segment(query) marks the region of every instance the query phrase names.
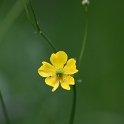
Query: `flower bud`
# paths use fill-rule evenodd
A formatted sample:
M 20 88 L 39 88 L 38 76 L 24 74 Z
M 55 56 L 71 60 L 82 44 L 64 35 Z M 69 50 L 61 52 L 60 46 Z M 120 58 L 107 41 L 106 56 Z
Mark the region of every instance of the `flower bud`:
M 91 3 L 87 0 L 83 0 L 82 3 L 84 5 L 89 5 Z

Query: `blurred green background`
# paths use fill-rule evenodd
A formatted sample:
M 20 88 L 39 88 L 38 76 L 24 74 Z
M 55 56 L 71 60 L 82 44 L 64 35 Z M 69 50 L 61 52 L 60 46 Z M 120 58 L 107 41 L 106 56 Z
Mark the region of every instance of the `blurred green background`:
M 71 110 L 73 95 L 73 90 L 69 91 L 63 90 L 60 86 L 53 94 L 51 91 L 52 87 L 47 86 L 44 82 L 44 78 L 40 77 L 37 72 L 38 68 L 41 66 L 41 62 L 44 60 L 49 62 L 49 57 L 54 51 L 44 38 L 40 36 L 30 24 L 27 17 L 22 0 L 0 0 L 0 86 L 10 119 L 12 124 L 68 124 Z M 89 10 L 89 19 L 88 36 L 84 54 L 78 77 L 82 82 L 77 84 L 77 103 L 75 120 L 75 124 L 124 124 L 124 40 L 124 15 L 123 17 L 124 9 L 124 1 L 107 0 L 105 1 L 95 0 L 97 1 L 90 1 Z M 81 3 L 81 0 L 71 1 L 73 0 L 32 0 L 32 1 L 41 29 L 54 44 L 58 50 L 64 50 L 70 58 L 72 57 L 78 59 L 84 35 L 85 25 L 85 17 L 84 8 Z M 5 124 L 5 119 L 3 115 L 2 109 L 0 106 L 0 124 Z M 29 11 L 31 7 L 28 5 Z M 32 15 L 31 10 L 30 13 Z

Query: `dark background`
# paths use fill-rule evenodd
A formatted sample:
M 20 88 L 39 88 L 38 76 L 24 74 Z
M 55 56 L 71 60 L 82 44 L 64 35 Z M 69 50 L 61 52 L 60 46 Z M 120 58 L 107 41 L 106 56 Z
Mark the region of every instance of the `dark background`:
M 10 119 L 12 124 L 68 124 L 71 110 L 73 95 L 73 90 L 69 91 L 63 90 L 60 86 L 53 94 L 51 91 L 52 87 L 47 86 L 44 82 L 44 79 L 38 75 L 37 71 L 40 66 L 42 61 L 49 61 L 49 57 L 54 51 L 44 38 L 40 36 L 30 24 L 27 17 L 22 0 L 0 0 L 0 86 Z M 124 1 L 108 0 L 105 1 L 97 0 L 95 1 L 90 1 L 91 3 L 88 8 L 89 10 L 89 17 L 88 36 L 84 54 L 78 77 L 82 82 L 77 84 L 77 103 L 75 120 L 75 124 L 124 124 L 124 40 Z M 78 59 L 80 52 L 85 30 L 85 17 L 84 8 L 81 3 L 81 0 L 31 0 L 36 13 L 41 29 L 53 43 L 58 50 L 64 50 L 70 58 L 72 57 Z M 5 124 L 5 120 L 3 114 L 1 106 L 0 108 L 0 124 Z M 28 6 L 31 15 L 32 15 L 29 4 Z

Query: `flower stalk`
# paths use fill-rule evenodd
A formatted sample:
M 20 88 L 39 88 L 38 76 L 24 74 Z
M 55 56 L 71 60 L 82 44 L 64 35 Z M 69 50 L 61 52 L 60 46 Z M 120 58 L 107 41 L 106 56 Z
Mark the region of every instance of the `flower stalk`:
M 9 118 L 5 104 L 3 98 L 1 91 L 0 92 L 0 97 L 2 110 L 6 121 L 6 124 L 11 124 Z
M 77 66 L 79 71 L 80 67 L 80 66 L 82 59 L 85 47 L 87 37 L 88 27 L 88 7 L 86 6 L 90 3 L 86 4 L 87 3 L 83 4 L 85 8 L 85 17 L 86 15 L 85 20 L 85 30 L 83 42 L 81 50 L 79 57 L 78 65 Z M 76 85 L 74 85 L 73 88 L 73 101 L 72 110 L 70 118 L 70 120 L 69 124 L 73 124 L 74 122 L 75 113 L 76 107 L 76 94 L 77 96 L 76 89 Z M 87 0 L 83 0 L 85 1 Z
M 76 100 L 77 102 L 76 97 L 77 99 L 76 95 L 77 96 L 76 92 L 77 94 L 76 89 L 76 85 L 74 85 L 73 88 L 73 97 L 72 108 L 71 113 L 70 120 L 69 124 L 73 124 L 74 122 L 75 113 L 76 107 Z
M 48 42 L 55 52 L 57 52 L 57 50 L 53 44 L 49 39 L 41 30 L 39 26 L 39 24 L 34 10 L 32 5 L 31 0 L 29 0 L 29 3 L 34 17 L 35 23 L 34 25 L 33 23 L 30 16 L 27 6 L 25 0 L 23 0 L 24 5 L 28 19 L 29 19 L 29 21 L 31 24 L 40 35 L 43 35 L 41 36 L 45 38 L 44 39 Z
M 80 66 L 84 52 L 86 42 L 87 38 L 88 26 L 88 8 L 86 4 L 85 7 L 85 30 L 84 37 L 81 50 L 79 57 L 78 66 L 78 70 L 80 67 Z

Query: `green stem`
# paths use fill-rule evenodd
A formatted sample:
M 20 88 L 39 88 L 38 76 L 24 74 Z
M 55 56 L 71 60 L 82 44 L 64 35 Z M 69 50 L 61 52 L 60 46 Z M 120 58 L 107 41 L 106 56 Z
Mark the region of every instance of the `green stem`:
M 70 120 L 69 124 L 73 124 L 74 123 L 74 119 L 76 107 L 76 85 L 74 85 L 73 88 L 73 101 L 72 110 L 70 118 Z
M 38 23 L 37 18 L 36 18 L 36 15 L 31 2 L 31 0 L 29 0 L 30 6 L 33 13 L 34 19 L 35 20 L 35 25 L 33 23 L 30 17 L 30 15 L 25 0 L 23 0 L 24 1 L 24 5 L 28 18 L 31 24 L 36 29 L 37 32 L 42 35 L 51 46 L 55 52 L 57 52 L 57 50 L 53 44 L 41 30 Z M 35 26 L 36 25 L 36 26 Z
M 83 55 L 84 51 L 86 42 L 88 29 L 88 9 L 86 5 L 85 7 L 85 11 L 86 17 L 85 24 L 86 22 L 85 27 L 85 31 L 84 38 L 81 50 L 79 58 L 79 60 L 78 63 L 79 61 L 78 66 L 78 70 L 80 67 L 81 62 Z
M 46 36 L 43 32 L 40 31 L 39 33 L 46 39 L 51 46 L 56 53 L 57 51 L 57 50 L 53 44 Z
M 3 99 L 1 91 L 0 92 L 0 96 L 1 104 L 3 112 L 6 122 L 6 124 L 10 124 L 10 122 L 9 118 L 5 104 Z
M 85 31 L 84 38 L 81 50 L 79 58 L 78 69 L 79 70 L 81 62 L 83 55 L 86 42 L 87 37 L 88 25 L 88 10 L 86 5 L 85 8 L 86 20 Z M 74 122 L 75 113 L 76 107 L 76 93 L 77 95 L 76 90 L 76 85 L 74 85 L 73 88 L 73 101 L 72 110 L 70 118 L 70 120 L 69 124 L 73 124 Z

